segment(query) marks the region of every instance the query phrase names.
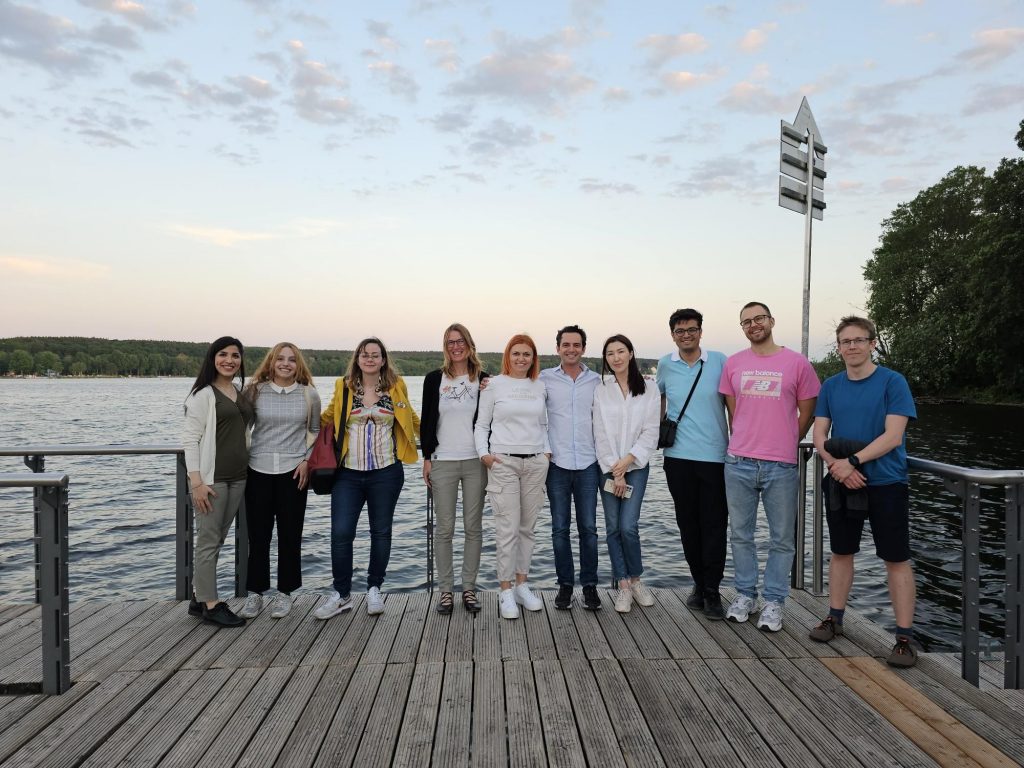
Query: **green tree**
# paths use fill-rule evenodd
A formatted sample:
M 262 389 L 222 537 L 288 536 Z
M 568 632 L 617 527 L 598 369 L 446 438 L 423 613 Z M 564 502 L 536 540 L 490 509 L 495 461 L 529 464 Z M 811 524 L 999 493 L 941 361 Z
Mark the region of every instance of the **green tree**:
M 58 355 L 53 352 L 48 350 L 38 352 L 35 356 L 35 368 L 37 373 L 44 375 L 51 371 L 58 373 L 62 372 L 62 364 Z
M 32 373 L 33 369 L 34 359 L 31 353 L 23 349 L 16 349 L 10 354 L 9 361 L 9 367 L 12 372 L 23 375 L 28 373 Z

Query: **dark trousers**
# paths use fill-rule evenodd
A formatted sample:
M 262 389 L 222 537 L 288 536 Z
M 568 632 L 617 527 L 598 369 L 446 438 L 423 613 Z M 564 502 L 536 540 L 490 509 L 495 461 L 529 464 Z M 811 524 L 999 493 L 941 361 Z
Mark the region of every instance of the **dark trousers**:
M 279 474 L 265 474 L 249 468 L 245 495 L 249 545 L 247 591 L 262 593 L 270 589 L 270 545 L 276 521 L 278 545 L 278 591 L 290 593 L 302 586 L 301 567 L 301 541 L 308 490 L 300 490 L 291 472 Z
M 699 590 L 718 591 L 723 575 L 726 558 L 726 545 L 728 525 L 728 511 L 725 492 L 724 463 L 705 462 L 665 457 L 663 462 L 668 487 L 673 499 L 677 521 L 685 557 L 696 586 Z

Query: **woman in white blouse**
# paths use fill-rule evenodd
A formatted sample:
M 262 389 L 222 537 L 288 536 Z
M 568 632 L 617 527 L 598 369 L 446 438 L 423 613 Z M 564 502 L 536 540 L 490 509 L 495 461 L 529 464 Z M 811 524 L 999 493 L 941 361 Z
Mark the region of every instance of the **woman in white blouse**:
M 601 495 L 605 516 L 606 538 L 614 578 L 619 588 L 615 603 L 616 612 L 629 612 L 633 599 L 644 606 L 654 605 L 653 595 L 640 579 L 643 569 L 638 527 L 640 509 L 648 478 L 650 457 L 657 446 L 660 411 L 660 398 L 657 386 L 643 378 L 636 363 L 633 345 L 626 336 L 619 334 L 608 338 L 603 346 L 602 384 L 596 388 L 593 405 L 595 442 L 602 473 Z M 604 375 L 610 370 L 613 376 Z

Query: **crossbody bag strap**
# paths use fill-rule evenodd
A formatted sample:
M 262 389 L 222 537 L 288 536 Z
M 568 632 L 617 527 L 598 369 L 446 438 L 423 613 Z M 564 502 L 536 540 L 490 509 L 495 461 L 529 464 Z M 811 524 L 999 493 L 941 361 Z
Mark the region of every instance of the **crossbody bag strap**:
M 676 425 L 680 422 L 693 395 L 703 372 L 704 359 L 700 360 L 700 368 L 697 376 L 690 390 L 678 417 L 675 421 Z

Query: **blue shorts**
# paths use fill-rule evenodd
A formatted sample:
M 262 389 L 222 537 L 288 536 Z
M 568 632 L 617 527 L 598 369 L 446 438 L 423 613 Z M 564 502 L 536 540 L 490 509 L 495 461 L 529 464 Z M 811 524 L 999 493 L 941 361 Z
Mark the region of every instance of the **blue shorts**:
M 911 559 L 909 536 L 909 485 L 901 483 L 867 487 L 868 499 L 868 509 L 866 513 L 843 510 L 826 512 L 832 554 L 851 555 L 860 551 L 860 545 L 865 519 L 869 520 L 877 554 L 883 560 L 889 562 L 903 562 Z

